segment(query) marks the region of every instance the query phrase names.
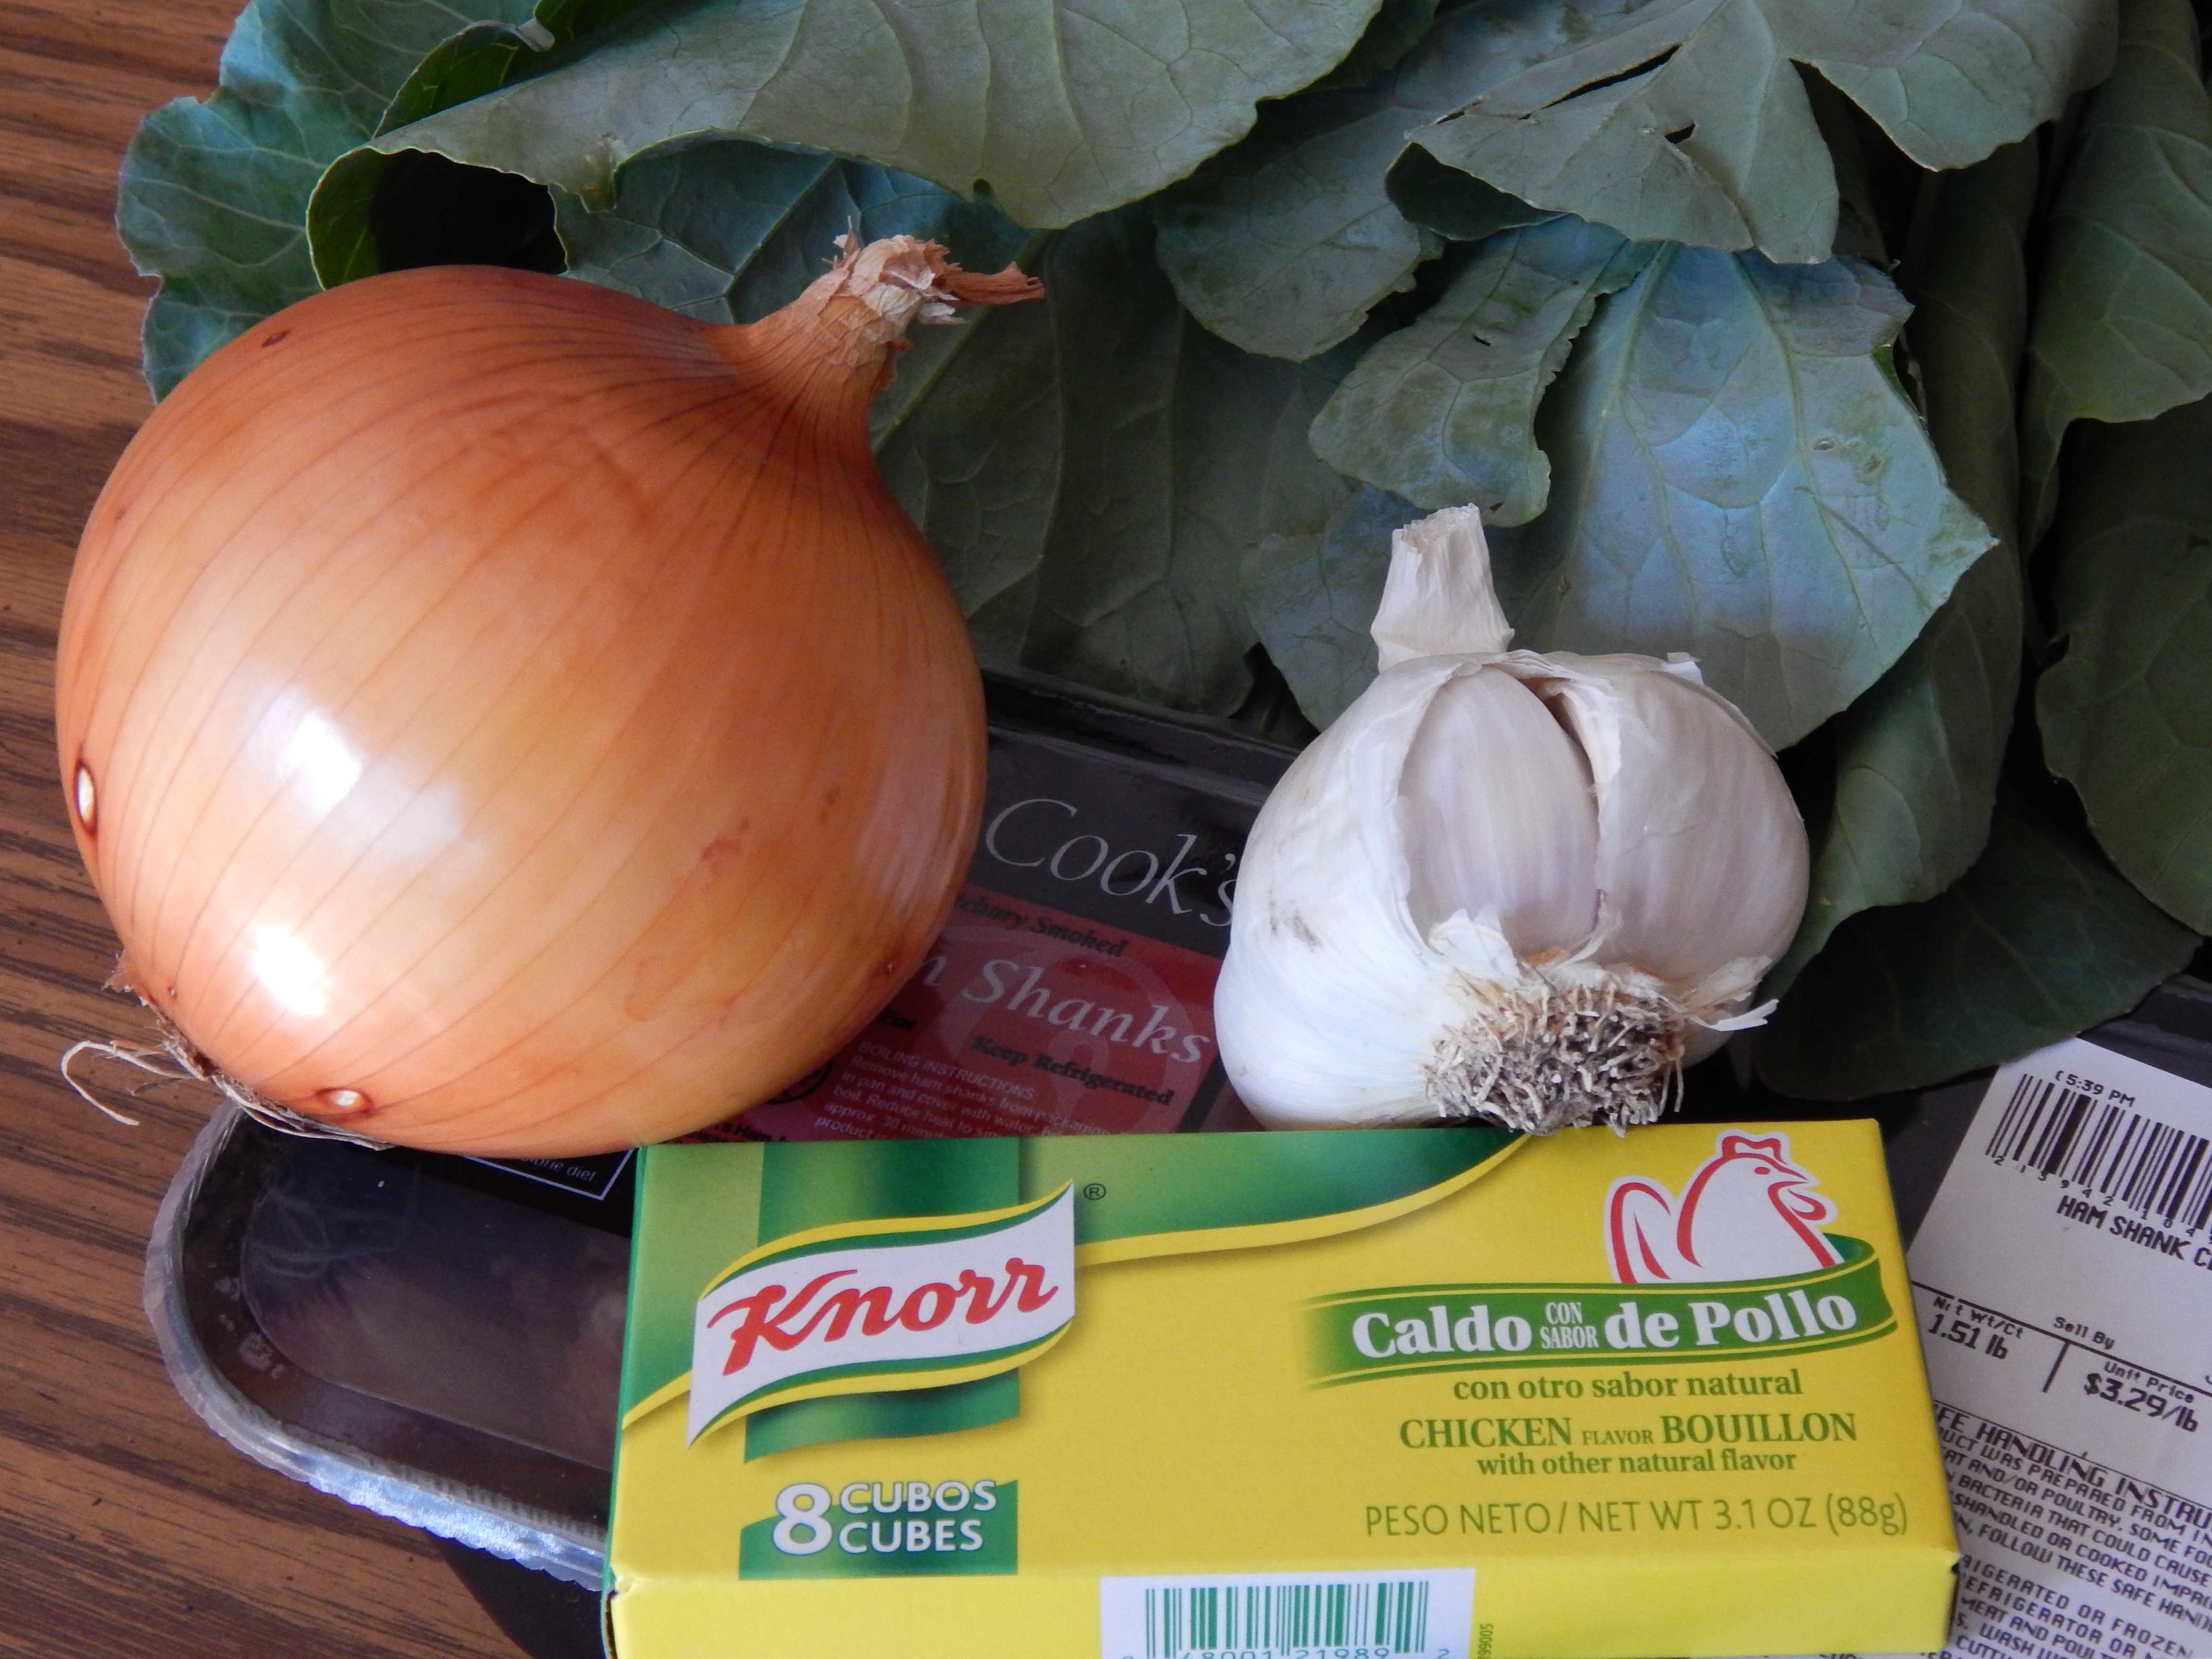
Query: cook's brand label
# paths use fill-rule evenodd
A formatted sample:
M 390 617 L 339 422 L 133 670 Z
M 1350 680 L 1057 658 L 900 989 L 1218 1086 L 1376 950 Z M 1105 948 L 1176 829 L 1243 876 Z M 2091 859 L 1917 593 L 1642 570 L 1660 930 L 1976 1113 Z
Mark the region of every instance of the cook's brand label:
M 998 1212 L 842 1225 L 787 1237 L 739 1260 L 700 1297 L 695 1312 L 688 1441 L 721 1420 L 799 1399 L 951 1384 L 1000 1374 L 1039 1354 L 1066 1329 L 1075 1313 L 1073 1193 L 1065 1187 L 1047 1200 Z
M 1724 1131 L 1678 1195 L 1663 1182 L 1639 1174 L 1618 1177 L 1607 1190 L 1601 1218 L 1614 1284 L 1430 1285 L 1361 1290 L 1317 1298 L 1309 1308 L 1310 1355 L 1316 1379 L 1331 1384 L 1419 1372 L 1614 1364 L 1625 1357 L 1656 1364 L 1781 1358 L 1869 1340 L 1897 1328 L 1873 1249 L 1859 1239 L 1814 1231 L 1836 1213 L 1810 1172 L 1791 1160 L 1787 1134 Z M 1784 1417 L 1778 1439 L 1856 1437 L 1847 1415 L 1805 1415 L 1801 1435 Z

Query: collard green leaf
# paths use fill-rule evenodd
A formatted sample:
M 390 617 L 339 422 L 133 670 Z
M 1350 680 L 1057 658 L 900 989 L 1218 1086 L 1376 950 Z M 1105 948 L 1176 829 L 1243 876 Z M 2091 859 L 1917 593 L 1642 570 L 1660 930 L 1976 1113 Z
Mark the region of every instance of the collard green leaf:
M 1841 925 L 1757 1039 L 1758 1067 L 1763 1081 L 1782 1092 L 1809 1099 L 1846 1099 L 1923 1086 L 2021 1056 L 2124 1012 L 2189 960 L 2199 940 L 2143 897 L 2106 864 L 2079 831 L 2001 802 L 1982 856 L 1953 888 L 1929 902 L 1866 911 Z
M 1364 86 L 1396 65 L 1426 34 L 1435 21 L 1438 0 L 1384 0 L 1350 53 L 1328 74 L 1315 82 L 1309 91 L 1322 91 Z
M 1911 167 L 1851 102 L 1821 78 L 1806 77 L 1807 95 L 1835 172 L 1838 198 L 1837 227 L 1832 245 L 1836 255 L 1863 259 L 1887 270 L 1892 265 L 1885 228 L 1884 191 L 1876 178 L 1881 165 Z
M 1412 286 L 1414 267 L 1441 252 L 1441 239 L 1407 221 L 1385 194 L 1382 167 L 1406 118 L 1389 96 L 1395 76 L 1383 88 L 1309 96 L 1265 111 L 1255 134 L 1156 203 L 1159 258 L 1183 303 L 1218 335 L 1245 349 L 1297 361 L 1316 355 L 1352 336 L 1382 298 Z
M 380 132 L 410 123 L 490 91 L 534 71 L 546 54 L 565 52 L 586 36 L 619 21 L 652 0 L 539 0 L 527 21 L 513 27 L 473 27 L 441 41 L 414 70 L 385 111 L 377 130 Z
M 2045 231 L 2045 249 L 2022 404 L 2023 520 L 2032 545 L 2055 509 L 2055 471 L 2066 428 L 2074 421 L 2138 422 L 2212 393 L 2212 105 L 2200 78 L 2197 17 L 2187 0 L 2118 0 L 2123 47 L 2112 76 L 2090 100 Z
M 1983 848 L 2017 693 L 2023 605 L 2014 511 L 2017 485 L 2014 396 L 2028 307 L 2024 246 L 2036 204 L 2039 165 L 2033 143 L 2008 146 L 1974 167 L 1929 179 L 1920 208 L 1930 240 L 1911 262 L 1919 304 L 1907 330 L 1929 429 L 1950 483 L 2001 539 L 1969 568 L 1911 648 L 1837 720 L 1834 793 L 1829 820 L 1818 829 L 1806 918 L 1790 949 L 1769 975 L 1763 994 L 1780 995 L 1843 921 L 1863 909 L 1930 899 L 1965 872 Z
M 1464 230 L 1445 222 L 1455 208 L 1431 176 L 1400 164 L 1410 136 L 1424 157 L 1482 179 L 1523 212 L 1571 212 L 1638 239 L 1763 250 L 1779 261 L 1825 260 L 1837 225 L 1838 185 L 1799 63 L 1842 85 L 1920 163 L 1954 167 L 1978 159 L 2056 113 L 2070 89 L 2100 78 L 2111 61 L 2108 0 L 1901 0 L 1882 6 L 1798 0 L 1477 0 L 1448 11 L 1396 70 L 1359 90 L 1300 99 L 1264 119 L 1256 134 L 1162 200 L 1162 257 L 1186 305 L 1212 329 L 1249 349 L 1299 358 L 1336 343 L 1430 252 L 1414 227 L 1470 236 L 1530 220 L 1510 217 Z
M 1663 3 L 1632 15 L 1614 36 L 1566 59 L 1541 66 L 1474 100 L 1456 118 L 1419 135 L 1418 141 L 1434 155 L 1534 204 L 1576 213 L 1639 240 L 1668 239 L 1728 250 L 1757 246 L 1780 261 L 1818 260 L 1829 253 L 1836 220 L 1835 175 L 1795 65 L 1762 8 L 1750 0 Z M 1668 61 L 1638 74 L 1630 71 L 1662 54 Z
M 1017 665 L 1024 657 L 1036 606 L 1036 587 L 1062 477 L 1063 437 L 1054 318 L 1049 301 L 990 311 L 953 330 L 933 330 L 901 363 L 898 380 L 876 403 L 876 454 L 886 483 L 921 528 L 947 571 L 981 659 L 994 665 Z
M 2110 0 L 1950 0 L 1898 9 L 1860 3 L 1837 6 L 1827 0 L 1790 0 L 1768 8 L 1782 27 L 1806 40 L 1812 49 L 1801 59 L 1866 110 L 1904 153 L 1927 169 L 1953 169 L 1972 165 L 2058 114 L 2068 96 L 2100 82 L 2112 69 L 2117 40 Z
M 1888 279 L 1856 261 L 1793 267 L 1694 247 L 1659 249 L 1632 284 L 1603 301 L 1543 410 L 1537 431 L 1554 471 L 1550 507 L 1539 520 L 1493 538 L 1502 595 L 1523 644 L 1538 649 L 1693 654 L 1710 684 L 1740 706 L 1772 745 L 1784 748 L 1849 704 L 1899 658 L 1991 538 L 1947 487 L 1924 428 L 1889 374 L 1883 353 L 1908 311 Z
M 365 139 L 410 70 L 442 40 L 480 18 L 522 20 L 529 11 L 521 0 L 478 0 L 464 10 L 428 0 L 250 0 L 224 49 L 217 91 L 204 102 L 178 99 L 147 117 L 124 159 L 118 208 L 118 228 L 139 270 L 163 282 L 145 319 L 146 374 L 159 397 L 209 353 L 264 317 L 319 290 L 302 228 L 307 203 L 319 177 L 333 159 Z
M 1348 501 L 1320 537 L 1271 535 L 1249 551 L 1244 560 L 1242 585 L 1246 604 L 1270 659 L 1285 677 L 1306 719 L 1317 727 L 1325 727 L 1357 698 L 1375 677 L 1376 648 L 1370 631 L 1388 572 L 1391 532 L 1422 515 L 1421 508 L 1370 485 Z
M 1183 311 L 1152 258 L 1151 219 L 1141 207 L 1078 225 L 1057 240 L 1042 271 L 1055 326 L 1063 420 L 1062 470 L 1023 658 L 1026 665 L 1134 696 L 1218 714 L 1235 708 L 1251 686 L 1244 656 L 1257 637 L 1237 585 L 1246 551 L 1272 537 L 1317 536 L 1351 494 L 1350 486 L 1315 457 L 1305 438 L 1312 419 L 1357 353 L 1357 345 L 1301 365 L 1246 354 L 1212 336 Z
M 1531 206 L 1465 173 L 1438 161 L 1425 150 L 1416 147 L 1405 150 L 1392 165 L 1384 181 L 1389 199 L 1413 223 L 1455 241 L 1480 241 L 1501 231 L 1542 222 L 1560 216 Z
M 738 135 L 842 152 L 919 174 L 965 193 L 987 185 L 1011 216 L 1030 225 L 1062 225 L 1152 192 L 1245 134 L 1258 103 L 1311 82 L 1351 51 L 1376 8 L 1371 0 L 1317 6 L 1301 0 L 1003 0 L 991 8 L 852 5 L 845 0 L 696 0 L 635 14 L 496 90 L 376 138 L 377 149 L 424 149 L 591 197 L 633 155 L 687 135 Z
M 1971 567 L 1907 653 L 1842 716 L 1838 723 L 1832 802 L 1827 823 L 1818 829 L 1806 914 L 1796 939 L 1762 985 L 1763 996 L 1810 997 L 1814 988 L 1797 983 L 1799 975 L 1852 915 L 1879 907 L 1914 902 L 1939 894 L 1973 861 L 1986 839 L 1997 764 L 2012 705 L 1996 696 L 2017 687 L 2022 605 L 2018 567 L 2010 549 L 2002 544 Z
M 1420 134 L 1418 141 L 1437 156 L 1528 202 L 1610 225 L 1633 240 L 1669 240 L 1725 249 L 1756 247 L 1779 262 L 1815 262 L 1829 256 L 1838 208 L 1835 179 L 1797 66 L 1811 67 L 1858 102 L 1906 153 L 1926 167 L 1956 167 L 1977 160 L 2057 113 L 2068 93 L 2100 77 L 2110 58 L 2109 26 L 2103 0 L 1901 0 L 1881 5 L 1819 0 L 1659 0 L 1632 9 L 1610 0 L 1565 0 L 1571 44 L 1557 55 L 1486 89 L 1455 117 Z
M 378 131 L 407 124 L 497 88 L 551 42 L 539 24 L 527 38 L 513 27 L 478 23 L 442 40 L 410 73 L 381 113 Z
M 1564 218 L 1492 238 L 1429 312 L 1370 349 L 1322 411 L 1310 434 L 1316 452 L 1340 471 L 1431 510 L 1474 501 L 1489 526 L 1518 526 L 1542 512 L 1549 489 L 1550 466 L 1532 431 L 1538 404 L 1601 298 L 1629 283 L 1656 251 L 1578 220 Z
M 2076 787 L 2097 839 L 2124 874 L 2166 910 L 2199 932 L 2212 931 L 2212 399 L 2184 405 L 2147 422 L 2088 428 L 2069 454 L 2063 506 L 2049 544 L 2055 550 L 2057 629 L 2066 651 L 2037 686 L 2038 711 L 2050 765 Z
M 1214 332 L 1248 350 L 1302 361 L 1346 339 L 1380 300 L 1410 285 L 1414 267 L 1439 251 L 1437 240 L 1400 211 L 1385 184 L 1412 131 L 1455 110 L 1488 85 L 1563 48 L 1569 20 L 1554 0 L 1483 0 L 1448 11 L 1396 70 L 1358 90 L 1310 94 L 1266 111 L 1252 136 L 1158 199 L 1158 256 L 1184 305 Z M 1444 191 L 1432 180 L 1413 178 L 1407 187 L 1440 204 Z M 1510 200 L 1491 191 L 1488 202 Z
M 1028 235 L 994 210 L 908 173 L 810 151 L 728 140 L 665 148 L 630 163 L 597 204 L 564 191 L 556 196 L 556 222 L 573 276 L 632 293 L 708 322 L 752 321 L 785 305 L 824 270 L 840 235 L 856 228 L 863 241 L 902 233 L 943 243 L 957 262 L 974 270 L 994 270 L 1018 257 Z M 924 349 L 939 331 L 922 332 Z

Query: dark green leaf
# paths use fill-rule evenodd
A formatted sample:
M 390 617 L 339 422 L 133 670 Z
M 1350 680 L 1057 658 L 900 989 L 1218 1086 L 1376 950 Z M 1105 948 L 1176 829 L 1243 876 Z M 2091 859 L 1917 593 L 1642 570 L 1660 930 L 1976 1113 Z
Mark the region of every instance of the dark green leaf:
M 1774 746 L 1786 746 L 1849 704 L 1900 656 L 1990 538 L 1972 512 L 1947 489 L 1925 430 L 1888 373 L 1883 353 L 1908 311 L 1887 279 L 1855 261 L 1780 267 L 1755 256 L 1672 246 L 1658 251 L 1633 284 L 1604 301 L 1546 404 L 1537 431 L 1554 470 L 1550 507 L 1532 524 L 1494 537 L 1501 592 L 1524 645 L 1540 649 L 1693 654 L 1710 684 L 1738 704 Z
M 374 152 L 356 149 L 337 160 L 317 182 L 304 208 L 304 229 L 314 279 L 325 289 L 378 274 L 384 268 L 374 223 L 378 199 L 395 158 Z
M 1931 899 L 1969 868 L 1983 846 L 2015 702 L 2023 618 L 2020 566 L 2013 522 L 2018 467 L 2013 410 L 2028 306 L 2023 249 L 2036 203 L 2039 166 L 2033 144 L 2009 145 L 1975 167 L 1929 180 L 1921 209 L 1928 245 L 1916 252 L 1912 276 L 1920 302 L 1907 330 L 1929 428 L 1950 483 L 2002 540 L 1969 568 L 1907 653 L 1837 720 L 1833 809 L 1817 841 L 1806 919 L 1790 950 L 1768 976 L 1765 995 L 1780 994 L 1839 924 L 1862 909 Z
M 1036 587 L 1061 481 L 1063 443 L 1052 301 L 989 312 L 955 330 L 933 330 L 901 364 L 898 380 L 877 402 L 877 458 L 887 483 L 920 526 L 946 569 L 982 660 L 995 665 L 1015 665 L 1023 660 L 1036 608 Z
M 864 241 L 901 233 L 940 242 L 969 269 L 996 270 L 1020 253 L 1026 234 L 985 204 L 973 203 L 910 174 L 813 152 L 729 140 L 654 151 L 626 167 L 599 206 L 564 191 L 557 194 L 557 223 L 572 274 L 712 322 L 751 321 L 786 304 L 824 269 L 839 236 L 856 228 Z M 951 330 L 922 331 L 922 350 L 945 334 Z
M 1484 0 L 1449 11 L 1397 69 L 1360 90 L 1308 94 L 1266 111 L 1253 136 L 1159 198 L 1159 256 L 1185 306 L 1214 332 L 1249 350 L 1301 361 L 1348 338 L 1378 301 L 1410 285 L 1414 267 L 1439 251 L 1438 240 L 1400 213 L 1385 186 L 1409 132 L 1456 108 L 1487 85 L 1562 48 L 1565 21 L 1554 0 Z
M 1062 0 L 1011 0 L 988 13 L 958 7 L 856 8 L 835 0 L 699 0 L 633 15 L 498 89 L 375 139 L 377 149 L 423 149 L 593 198 L 626 161 L 665 142 L 708 134 L 743 136 L 842 152 L 919 174 L 966 193 L 985 185 L 1011 216 L 1030 225 L 1060 225 L 1151 193 L 1244 135 L 1258 103 L 1307 85 L 1346 55 L 1376 9 L 1370 0 L 1322 5 L 1273 0 L 1110 0 L 1102 7 Z
M 2112 71 L 2116 42 L 2112 0 L 1925 0 L 1905 7 L 1820 0 L 1767 0 L 1768 14 L 1792 40 L 1791 52 L 1866 111 L 1905 154 L 1927 169 L 1951 169 L 1971 165 L 2057 115 L 2069 95 L 2095 85 Z
M 2066 652 L 2037 686 L 2039 714 L 2051 769 L 2075 784 L 2097 838 L 2117 865 L 2150 898 L 2195 929 L 2212 932 L 2212 399 L 2184 405 L 2147 422 L 2087 428 L 2069 452 L 2061 510 L 2049 544 L 2055 549 L 2057 629 Z
M 1425 150 L 1416 147 L 1405 150 L 1391 166 L 1384 181 L 1389 199 L 1410 222 L 1455 241 L 1480 241 L 1501 231 L 1545 222 L 1559 216 L 1528 204 L 1462 171 L 1438 161 Z
M 1922 165 L 1954 167 L 1976 160 L 2056 113 L 2068 92 L 2103 75 L 2112 55 L 2108 0 L 1904 0 L 1882 7 L 1806 0 L 1477 0 L 1449 11 L 1395 71 L 1355 93 L 1323 94 L 1272 112 L 1252 139 L 1164 198 L 1162 256 L 1186 305 L 1210 327 L 1246 349 L 1299 358 L 1339 342 L 1431 252 L 1415 227 L 1471 236 L 1528 219 L 1480 220 L 1485 203 L 1452 204 L 1429 168 L 1401 170 L 1409 134 L 1427 156 L 1484 181 L 1520 212 L 1571 212 L 1635 238 L 1766 251 L 1779 261 L 1826 259 L 1838 221 L 1838 183 L 1796 62 L 1812 65 L 1847 91 Z
M 1759 1074 L 1771 1087 L 1802 1098 L 1844 1099 L 1923 1086 L 2021 1056 L 2124 1012 L 2190 959 L 2198 939 L 2150 903 L 2108 866 L 2078 831 L 1999 804 L 1984 854 L 1957 884 L 1929 902 L 1867 911 L 1841 925 L 1757 1040 Z
M 533 15 L 518 27 L 474 26 L 443 41 L 416 66 L 385 112 L 377 131 L 382 132 L 419 120 L 560 62 L 584 37 L 618 21 L 651 0 L 538 0 Z
M 1267 110 L 1255 135 L 1156 202 L 1159 259 L 1185 305 L 1219 337 L 1249 350 L 1297 361 L 1317 355 L 1354 334 L 1377 301 L 1413 285 L 1414 267 L 1441 252 L 1441 239 L 1407 221 L 1385 195 L 1377 156 L 1407 118 L 1389 100 L 1395 76 L 1376 88 L 1309 96 Z
M 318 290 L 303 228 L 307 201 L 325 166 L 372 133 L 386 104 L 427 52 L 483 15 L 520 21 L 529 14 L 524 0 L 490 0 L 464 12 L 424 0 L 251 0 L 225 48 L 218 90 L 204 102 L 178 99 L 146 118 L 124 160 L 118 209 L 118 228 L 139 270 L 163 281 L 145 323 L 146 374 L 158 397 L 208 354 L 261 319 Z
M 1245 601 L 1269 655 L 1289 683 L 1307 720 L 1318 728 L 1328 726 L 1364 690 L 1375 677 L 1376 648 L 1370 631 L 1387 575 L 1391 532 L 1422 515 L 1419 508 L 1384 491 L 1366 486 L 1345 505 L 1322 536 L 1270 536 L 1247 552 L 1242 580 Z
M 1064 424 L 1062 471 L 1023 659 L 1030 666 L 1176 707 L 1227 714 L 1251 685 L 1244 654 L 1258 638 L 1237 586 L 1246 552 L 1273 537 L 1317 536 L 1350 495 L 1350 486 L 1314 457 L 1305 431 L 1358 349 L 1357 344 L 1304 365 L 1248 355 L 1215 338 L 1183 312 L 1152 258 L 1150 220 L 1141 208 L 1077 226 L 1056 242 L 1043 273 L 1055 324 Z
M 411 72 L 383 112 L 378 131 L 404 125 L 498 88 L 535 56 L 538 47 L 511 26 L 478 23 L 439 43 Z
M 1309 90 L 1321 91 L 1364 86 L 1396 65 L 1425 35 L 1435 21 L 1438 0 L 1384 0 L 1352 52 Z
M 2103 0 L 1903 0 L 1881 6 L 1823 0 L 1662 0 L 1631 8 L 1616 0 L 1565 0 L 1567 45 L 1556 55 L 1487 88 L 1455 117 L 1416 136 L 1436 155 L 1528 202 L 1609 225 L 1634 240 L 1667 240 L 1726 249 L 1756 247 L 1779 262 L 1811 262 L 1828 257 L 1837 222 L 1837 182 L 1797 66 L 1814 68 L 1864 108 L 1904 151 L 1927 167 L 1957 167 L 1978 160 L 2057 114 L 2069 93 L 2100 77 L 2110 60 L 2110 15 Z
M 2212 393 L 2212 106 L 2199 76 L 2197 24 L 2189 0 L 2118 0 L 2124 45 L 2113 76 L 2091 99 L 2050 218 L 2022 409 L 2023 521 L 2031 545 L 2048 525 L 2056 502 L 2054 471 L 2066 429 L 2073 421 L 2138 422 Z
M 1877 147 L 1887 149 L 1906 167 L 1911 166 L 1846 98 L 1819 76 L 1807 76 L 1805 90 L 1834 169 L 1838 198 L 1837 227 L 1832 246 L 1835 254 L 1863 259 L 1887 270 L 1891 266 L 1872 153 Z M 1922 170 L 1911 167 L 1915 194 Z
M 555 202 L 547 190 L 514 175 L 464 166 L 426 152 L 379 153 L 356 149 L 325 173 L 307 206 L 307 227 L 317 276 L 326 289 L 383 271 L 442 264 L 486 264 L 556 274 L 566 269 L 556 230 Z
M 1311 437 L 1316 450 L 1336 469 L 1430 509 L 1476 502 L 1488 525 L 1521 525 L 1544 510 L 1551 470 L 1533 434 L 1537 406 L 1601 298 L 1629 283 L 1654 254 L 1651 245 L 1626 244 L 1617 233 L 1571 218 L 1493 237 L 1422 318 L 1370 349 L 1316 418 Z

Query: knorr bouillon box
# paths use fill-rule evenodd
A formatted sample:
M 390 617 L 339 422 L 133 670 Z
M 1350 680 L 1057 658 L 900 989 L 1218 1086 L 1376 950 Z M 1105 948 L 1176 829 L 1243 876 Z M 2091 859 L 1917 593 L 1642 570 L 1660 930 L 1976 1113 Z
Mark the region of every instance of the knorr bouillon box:
M 1850 1122 L 1571 1131 L 1540 1141 L 1479 1129 L 653 1146 L 644 1154 L 611 1554 L 611 1620 L 620 1659 L 1351 1659 L 1904 1652 L 1944 1644 L 1956 1551 L 1875 1127 Z

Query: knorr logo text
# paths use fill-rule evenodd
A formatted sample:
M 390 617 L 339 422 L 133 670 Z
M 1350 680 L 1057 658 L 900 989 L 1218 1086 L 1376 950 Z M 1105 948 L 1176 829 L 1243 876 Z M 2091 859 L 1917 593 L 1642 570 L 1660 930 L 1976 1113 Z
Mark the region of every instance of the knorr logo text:
M 778 1240 L 735 1263 L 700 1298 L 695 1313 L 689 1439 L 723 1419 L 794 1399 L 950 1383 L 1008 1370 L 1043 1350 L 1073 1320 L 1075 1297 L 1073 1193 L 1066 1188 L 1048 1200 L 1001 1212 L 851 1224 Z
M 1601 1285 L 1443 1285 L 1386 1288 L 1333 1295 L 1309 1305 L 1309 1337 L 1315 1376 L 1326 1383 L 1407 1372 L 1614 1363 L 1628 1353 L 1644 1364 L 1797 1353 L 1863 1341 L 1897 1328 L 1871 1249 L 1859 1240 L 1831 1235 L 1838 1259 L 1834 1266 L 1798 1275 L 1734 1284 Z

